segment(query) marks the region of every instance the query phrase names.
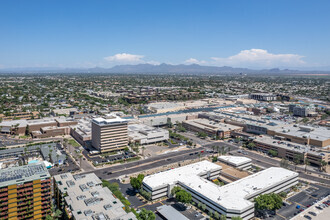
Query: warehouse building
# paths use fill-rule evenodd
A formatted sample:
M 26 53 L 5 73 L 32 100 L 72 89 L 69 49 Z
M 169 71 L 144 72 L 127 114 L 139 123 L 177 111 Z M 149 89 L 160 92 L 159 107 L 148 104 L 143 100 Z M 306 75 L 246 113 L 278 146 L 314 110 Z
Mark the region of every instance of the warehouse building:
M 170 196 L 171 190 L 174 186 L 179 186 L 183 188 L 191 194 L 194 202 L 206 204 L 207 209 L 227 216 L 227 218 L 238 216 L 244 219 L 250 219 L 254 217 L 254 208 L 253 199 L 261 194 L 270 193 L 278 193 L 291 187 L 298 183 L 298 173 L 287 170 L 282 168 L 274 167 L 267 169 L 224 186 L 219 186 L 210 181 L 220 176 L 221 166 L 215 164 L 208 161 L 201 161 L 196 163 L 148 176 L 143 179 L 143 189 L 151 193 L 153 200 L 165 196 Z

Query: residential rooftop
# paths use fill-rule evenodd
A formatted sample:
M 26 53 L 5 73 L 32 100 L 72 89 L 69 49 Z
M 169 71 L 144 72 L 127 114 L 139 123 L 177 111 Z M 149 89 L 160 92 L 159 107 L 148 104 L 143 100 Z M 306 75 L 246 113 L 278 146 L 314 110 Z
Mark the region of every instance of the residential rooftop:
M 17 167 L 13 167 L 0 170 L 0 188 L 3 187 L 16 184 L 21 184 L 27 182 L 33 181 L 33 180 L 50 178 L 50 175 L 47 169 L 44 164 L 45 163 L 37 162 L 39 163 L 35 163 Z
M 124 206 L 119 199 L 115 198 L 110 190 L 106 187 L 102 187 L 102 182 L 94 173 L 88 174 L 81 174 L 73 175 L 70 173 L 66 173 L 64 174 L 57 175 L 53 177 L 57 183 L 58 187 L 62 193 L 67 193 L 65 200 L 68 205 L 67 210 L 73 215 L 74 219 L 85 220 L 108 220 L 112 219 L 129 220 L 136 220 L 135 214 L 131 213 L 125 213 Z

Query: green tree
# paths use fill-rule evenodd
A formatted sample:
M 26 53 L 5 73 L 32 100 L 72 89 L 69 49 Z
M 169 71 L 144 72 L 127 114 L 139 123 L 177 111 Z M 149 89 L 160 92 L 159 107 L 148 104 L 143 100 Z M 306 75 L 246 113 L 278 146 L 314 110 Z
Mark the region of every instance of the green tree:
M 223 215 L 220 216 L 220 220 L 227 220 L 227 219 L 226 215 L 221 214 Z M 217 214 L 219 215 L 218 212 Z M 219 217 L 218 218 L 219 220 Z
M 255 147 L 255 143 L 251 142 L 249 144 L 248 142 L 247 148 L 252 149 L 256 148 Z
M 269 150 L 268 152 L 271 156 L 276 157 L 278 154 L 278 152 L 274 150 Z
M 133 189 L 140 190 L 142 188 L 142 184 L 144 177 L 144 175 L 143 174 L 139 174 L 138 177 L 131 177 L 130 179 L 130 183 Z
M 140 212 L 137 215 L 138 220 L 155 220 L 156 218 L 156 217 L 155 213 L 150 210 L 146 210 L 145 208 L 142 208 Z
M 282 206 L 282 198 L 277 194 L 272 193 L 270 194 L 264 194 L 260 195 L 254 199 L 255 204 L 255 208 L 257 211 L 272 210 L 274 211 L 281 208 Z
M 288 160 L 285 158 L 283 158 L 280 163 L 280 166 L 284 168 L 288 168 L 289 164 Z
M 327 162 L 323 160 L 320 161 L 321 168 L 324 172 L 325 170 L 326 165 L 327 167 Z
M 179 202 L 184 203 L 182 204 L 187 204 L 191 202 L 192 200 L 192 195 L 186 191 L 185 190 L 181 190 L 179 191 L 175 194 L 176 201 L 177 200 Z
M 198 132 L 197 136 L 203 139 L 207 137 L 207 134 L 204 132 Z

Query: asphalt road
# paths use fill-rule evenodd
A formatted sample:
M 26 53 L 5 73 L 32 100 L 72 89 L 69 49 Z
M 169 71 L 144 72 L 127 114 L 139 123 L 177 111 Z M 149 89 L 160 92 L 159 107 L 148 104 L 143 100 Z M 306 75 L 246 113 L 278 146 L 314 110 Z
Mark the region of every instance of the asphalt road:
M 279 167 L 280 165 L 280 161 L 273 159 L 267 156 L 264 156 L 250 151 L 246 151 L 249 153 L 246 155 L 241 154 L 243 153 L 238 153 L 237 151 L 234 151 L 233 150 L 232 155 L 239 156 L 244 156 L 249 158 L 252 159 L 252 163 L 265 168 L 268 168 L 276 166 Z M 299 177 L 305 179 L 318 182 L 323 183 L 330 185 L 330 180 L 311 175 L 309 175 L 305 173 L 303 168 L 299 167 L 298 166 L 296 172 L 300 173 L 299 174 Z M 295 169 L 294 165 L 289 165 L 289 167 L 288 168 L 294 171 Z M 312 172 L 318 175 L 320 173 L 319 172 Z M 329 176 L 326 174 L 322 173 L 322 175 Z M 311 172 L 313 171 L 308 171 Z
M 95 173 L 98 177 L 109 180 L 117 178 L 121 176 L 144 171 L 158 167 L 160 167 L 174 163 L 178 162 L 182 162 L 188 160 L 195 159 L 199 157 L 199 153 L 205 149 L 203 148 L 194 148 L 196 149 L 191 149 L 183 151 L 179 151 L 155 156 L 156 157 L 151 157 L 144 160 L 127 163 L 109 167 L 103 168 L 88 172 L 83 173 Z M 206 151 L 200 155 L 208 155 Z M 109 172 L 112 172 L 112 174 L 108 175 Z

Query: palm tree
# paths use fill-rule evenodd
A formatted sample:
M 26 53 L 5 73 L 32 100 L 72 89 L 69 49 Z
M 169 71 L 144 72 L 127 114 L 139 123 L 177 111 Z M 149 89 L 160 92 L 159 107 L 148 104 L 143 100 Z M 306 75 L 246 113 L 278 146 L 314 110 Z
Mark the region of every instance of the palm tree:
M 322 160 L 320 162 L 321 168 L 324 172 L 325 169 L 324 168 L 326 167 L 327 163 L 326 161 Z
M 306 158 L 304 162 L 305 166 L 305 174 L 307 170 L 307 166 L 311 165 L 310 164 L 309 160 L 307 159 Z
M 142 146 L 142 153 L 144 160 L 145 158 L 144 153 L 145 147 L 146 146 Z

